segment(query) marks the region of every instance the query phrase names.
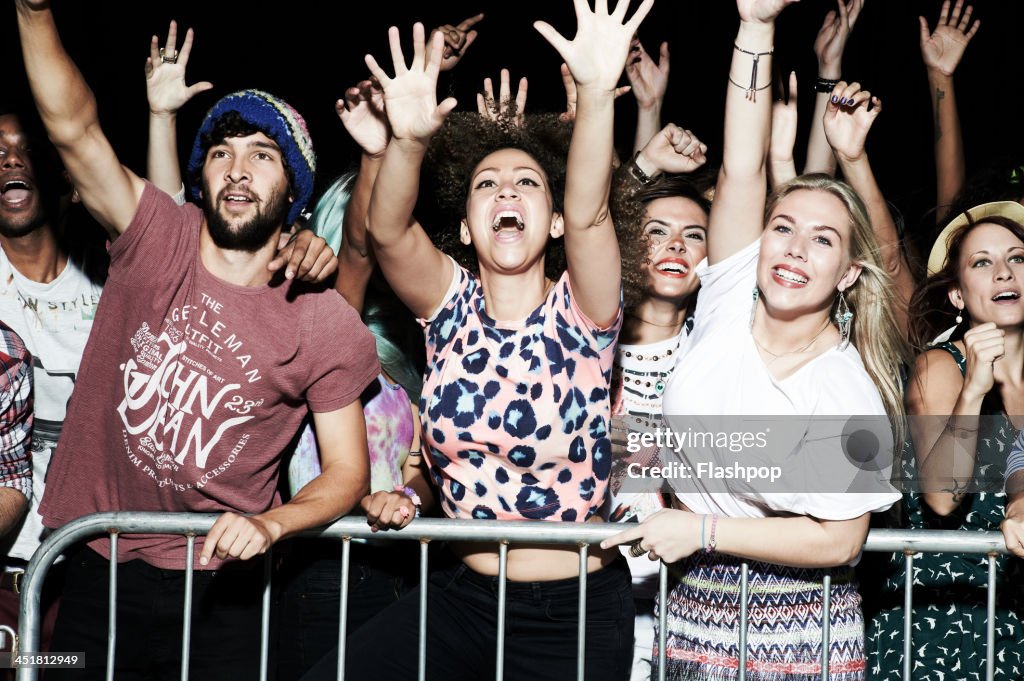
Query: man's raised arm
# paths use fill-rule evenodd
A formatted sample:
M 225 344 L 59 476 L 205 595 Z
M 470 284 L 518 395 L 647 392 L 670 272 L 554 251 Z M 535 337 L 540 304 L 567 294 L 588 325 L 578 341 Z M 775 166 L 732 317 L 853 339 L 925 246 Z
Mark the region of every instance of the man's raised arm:
M 144 186 L 142 180 L 120 163 L 110 144 L 100 128 L 95 97 L 61 43 L 48 0 L 16 0 L 18 23 L 26 71 L 36 105 L 51 140 L 58 150 L 76 188 L 85 205 L 113 237 L 124 231 L 133 217 Z

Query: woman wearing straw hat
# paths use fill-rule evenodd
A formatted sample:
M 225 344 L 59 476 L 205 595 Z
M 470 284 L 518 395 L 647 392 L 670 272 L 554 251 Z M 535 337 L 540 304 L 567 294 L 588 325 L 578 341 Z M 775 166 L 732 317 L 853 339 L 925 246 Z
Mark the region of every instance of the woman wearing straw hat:
M 916 345 L 924 349 L 916 361 L 906 390 L 911 439 L 902 462 L 905 487 L 902 524 L 913 529 L 955 529 L 971 531 L 998 531 L 1004 516 L 1005 497 L 1002 490 L 1006 460 L 1024 411 L 1024 210 L 1017 202 L 1003 201 L 979 205 L 957 216 L 941 233 L 928 260 L 929 275 L 911 301 L 911 331 Z M 988 558 L 983 555 L 923 554 L 914 561 L 914 679 L 939 679 L 944 674 L 966 679 L 984 673 L 986 652 Z M 1019 562 L 997 557 L 997 591 L 1000 605 L 995 615 L 996 677 L 1019 678 L 1024 674 L 1024 649 L 1017 612 L 1021 592 Z M 902 679 L 902 593 L 904 556 L 893 556 L 893 573 L 885 584 L 894 601 L 874 617 L 869 630 L 869 672 L 879 679 Z

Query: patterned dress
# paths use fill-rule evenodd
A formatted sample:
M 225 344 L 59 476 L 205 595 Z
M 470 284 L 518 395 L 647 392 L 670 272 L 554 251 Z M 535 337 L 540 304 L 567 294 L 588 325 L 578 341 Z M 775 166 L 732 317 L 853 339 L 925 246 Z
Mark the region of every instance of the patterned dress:
M 955 679 L 984 679 L 986 656 L 988 557 L 976 554 L 920 553 L 914 555 L 912 639 L 912 681 L 951 681 Z M 981 419 L 976 468 L 980 492 L 968 494 L 954 513 L 944 519 L 929 509 L 919 493 L 904 494 L 901 524 L 911 529 L 953 529 L 982 532 L 997 531 L 1004 516 L 1005 494 L 1001 491 L 1006 458 L 1016 435 L 1012 424 L 1003 416 Z M 891 556 L 880 611 L 872 617 L 867 632 L 868 679 L 883 681 L 902 679 L 904 611 L 902 607 L 905 572 L 904 554 Z M 997 559 L 997 604 L 995 631 L 995 679 L 1024 679 L 1024 630 L 1019 616 L 1024 588 L 1019 560 L 1001 554 Z M 908 443 L 903 458 L 904 478 L 916 478 L 915 451 Z M 965 358 L 952 342 L 936 346 L 951 353 L 963 374 L 966 368 Z

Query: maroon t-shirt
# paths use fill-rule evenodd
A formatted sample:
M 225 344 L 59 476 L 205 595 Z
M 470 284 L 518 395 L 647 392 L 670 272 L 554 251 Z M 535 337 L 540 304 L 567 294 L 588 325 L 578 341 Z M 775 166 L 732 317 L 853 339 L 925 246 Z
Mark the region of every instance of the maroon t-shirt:
M 205 270 L 198 249 L 202 212 L 193 205 L 177 207 L 168 195 L 147 184 L 132 223 L 110 248 L 111 266 L 57 450 L 51 463 L 40 511 L 47 526 L 54 528 L 97 510 L 260 513 L 280 503 L 276 490 L 281 453 L 298 430 L 306 411 L 329 412 L 351 404 L 379 372 L 374 340 L 356 313 L 337 292 L 296 283 L 243 287 L 224 282 Z M 119 539 L 119 561 L 140 558 L 160 568 L 184 568 L 185 538 L 127 534 Z M 92 542 L 93 547 L 109 557 L 109 541 Z

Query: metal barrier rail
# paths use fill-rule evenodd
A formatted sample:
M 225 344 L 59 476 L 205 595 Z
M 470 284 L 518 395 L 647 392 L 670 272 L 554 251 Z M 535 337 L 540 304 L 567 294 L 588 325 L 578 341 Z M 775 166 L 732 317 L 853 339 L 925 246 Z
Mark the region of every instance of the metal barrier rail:
M 181 680 L 187 681 L 191 622 L 191 590 L 195 537 L 208 533 L 218 514 L 107 512 L 82 517 L 53 532 L 34 554 L 22 581 L 19 650 L 38 652 L 41 620 L 40 593 L 50 566 L 66 549 L 81 541 L 107 534 L 111 543 L 108 649 L 106 679 L 113 679 L 116 636 L 117 539 L 119 534 L 148 533 L 185 535 L 187 542 L 186 586 L 183 607 L 182 658 Z M 433 540 L 497 542 L 499 549 L 498 627 L 495 680 L 503 680 L 505 593 L 508 545 L 517 543 L 577 545 L 580 557 L 577 679 L 584 680 L 586 593 L 588 547 L 623 530 L 621 524 L 590 524 L 517 521 L 482 521 L 435 519 L 417 519 L 402 531 L 389 531 L 387 537 L 420 542 L 420 584 L 427 585 L 428 543 Z M 913 554 L 920 552 L 941 552 L 983 554 L 989 555 L 987 653 L 986 679 L 993 680 L 996 590 L 995 555 L 1007 552 L 1000 533 L 979 533 L 956 531 L 894 530 L 871 530 L 864 547 L 865 551 L 904 552 L 906 559 L 904 650 L 904 679 L 910 679 Z M 343 518 L 327 528 L 305 532 L 299 536 L 341 539 L 338 679 L 344 679 L 345 645 L 351 539 L 381 538 L 370 530 L 364 517 Z M 261 643 L 261 681 L 266 681 L 268 675 L 271 557 L 268 551 L 265 559 Z M 741 609 L 739 639 L 739 681 L 745 680 L 748 567 L 745 562 L 741 569 Z M 822 680 L 828 681 L 830 581 L 827 573 L 823 582 L 824 596 L 822 658 Z M 421 587 L 418 653 L 419 680 L 425 680 L 427 589 Z M 666 607 L 659 611 L 659 681 L 665 679 Z M 660 602 L 665 603 L 668 589 L 668 569 L 662 562 L 659 577 Z M 16 674 L 17 681 L 37 681 L 38 669 L 20 666 Z

